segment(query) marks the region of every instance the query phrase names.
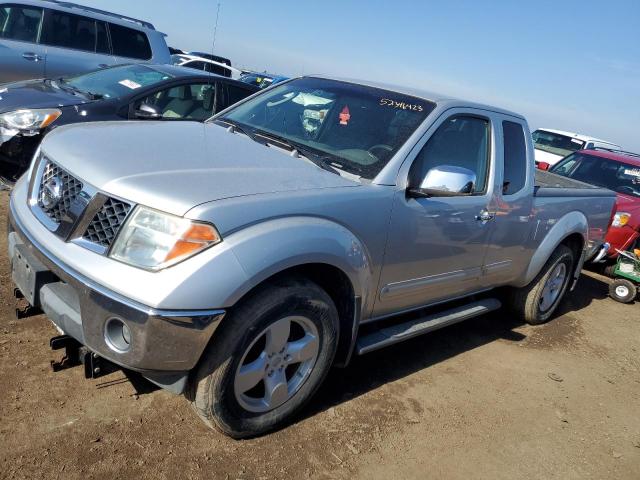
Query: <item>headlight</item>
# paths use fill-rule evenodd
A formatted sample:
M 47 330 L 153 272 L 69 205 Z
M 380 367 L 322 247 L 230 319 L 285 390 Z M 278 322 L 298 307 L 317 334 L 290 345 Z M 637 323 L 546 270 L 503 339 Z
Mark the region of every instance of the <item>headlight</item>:
M 36 110 L 20 110 L 7 113 L 0 115 L 0 124 L 6 128 L 11 129 L 18 130 L 22 132 L 35 133 L 51 124 L 61 116 L 62 112 L 57 109 L 40 109 Z
M 621 227 L 627 224 L 630 219 L 631 215 L 629 213 L 623 212 L 617 212 L 614 216 L 614 218 L 612 224 L 613 227 Z
M 111 250 L 110 257 L 137 267 L 150 270 L 157 270 L 170 266 L 196 254 L 211 246 L 221 242 L 221 238 L 214 226 L 206 223 L 197 222 L 140 206 L 138 206 L 135 211 L 122 228 Z

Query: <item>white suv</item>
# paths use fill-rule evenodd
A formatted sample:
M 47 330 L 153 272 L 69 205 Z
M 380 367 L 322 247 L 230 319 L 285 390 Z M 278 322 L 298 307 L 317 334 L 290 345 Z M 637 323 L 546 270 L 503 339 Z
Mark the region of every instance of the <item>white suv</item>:
M 619 150 L 623 149 L 619 145 L 592 137 L 587 135 L 545 128 L 546 129 L 538 129 L 532 133 L 535 150 L 535 160 L 536 164 L 543 162 L 550 165 L 553 165 L 566 156 L 573 152 L 578 150 L 600 148 Z

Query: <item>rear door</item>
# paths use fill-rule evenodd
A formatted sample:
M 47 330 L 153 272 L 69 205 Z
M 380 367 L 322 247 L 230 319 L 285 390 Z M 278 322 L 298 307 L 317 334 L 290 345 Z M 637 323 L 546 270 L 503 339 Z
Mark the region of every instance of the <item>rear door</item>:
M 43 9 L 35 7 L 12 4 L 0 4 L 0 83 L 44 77 L 46 53 L 45 48 L 38 44 L 43 18 Z
M 483 286 L 490 287 L 509 282 L 520 275 L 526 269 L 535 248 L 532 229 L 534 225 L 532 211 L 533 205 L 534 171 L 530 161 L 533 157 L 533 145 L 527 136 L 528 129 L 524 120 L 494 113 L 496 134 L 500 140 L 496 155 L 496 178 L 494 188 L 495 193 L 488 209 L 496 215 L 492 221 L 493 225 L 484 265 Z
M 114 65 L 115 61 L 110 52 L 106 23 L 86 16 L 77 15 L 55 10 L 46 9 L 44 23 L 41 38 L 41 43 L 47 46 L 47 58 L 45 71 L 47 78 L 56 78 L 84 73 Z

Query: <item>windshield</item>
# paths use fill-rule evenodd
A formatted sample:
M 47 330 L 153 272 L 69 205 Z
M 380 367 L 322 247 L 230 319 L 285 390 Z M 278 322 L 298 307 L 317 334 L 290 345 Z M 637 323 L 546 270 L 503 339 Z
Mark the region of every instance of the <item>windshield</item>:
M 235 107 L 219 120 L 231 121 L 246 129 L 278 136 L 292 144 L 298 144 L 319 153 L 319 157 L 339 169 L 366 179 L 373 179 L 436 106 L 432 102 L 398 93 L 365 86 L 330 80 L 314 78 L 302 78 L 277 86 Z
M 131 93 L 135 90 L 153 85 L 162 81 L 172 78 L 172 75 L 155 70 L 147 66 L 139 65 L 126 65 L 102 70 L 71 78 L 62 79 L 62 83 L 80 91 L 107 98 L 116 98 Z
M 619 193 L 640 197 L 640 167 L 601 157 L 579 153 L 573 153 L 551 168 L 550 172 L 587 183 L 612 190 Z
M 532 135 L 535 146 L 535 148 L 563 157 L 575 151 L 583 149 L 585 145 L 585 142 L 565 135 L 554 133 L 544 130 L 535 130 Z

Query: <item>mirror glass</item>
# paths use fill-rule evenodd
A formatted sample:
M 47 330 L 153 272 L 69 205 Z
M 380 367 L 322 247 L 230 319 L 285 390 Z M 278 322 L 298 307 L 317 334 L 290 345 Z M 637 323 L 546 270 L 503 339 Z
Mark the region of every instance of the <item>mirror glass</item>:
M 138 108 L 135 113 L 137 118 L 144 119 L 157 119 L 162 117 L 161 113 L 159 113 L 155 107 L 145 103 L 142 103 Z
M 418 188 L 421 192 L 436 196 L 439 194 L 443 195 L 472 194 L 477 181 L 476 174 L 467 168 L 449 165 L 442 165 L 433 168 L 428 171 Z

